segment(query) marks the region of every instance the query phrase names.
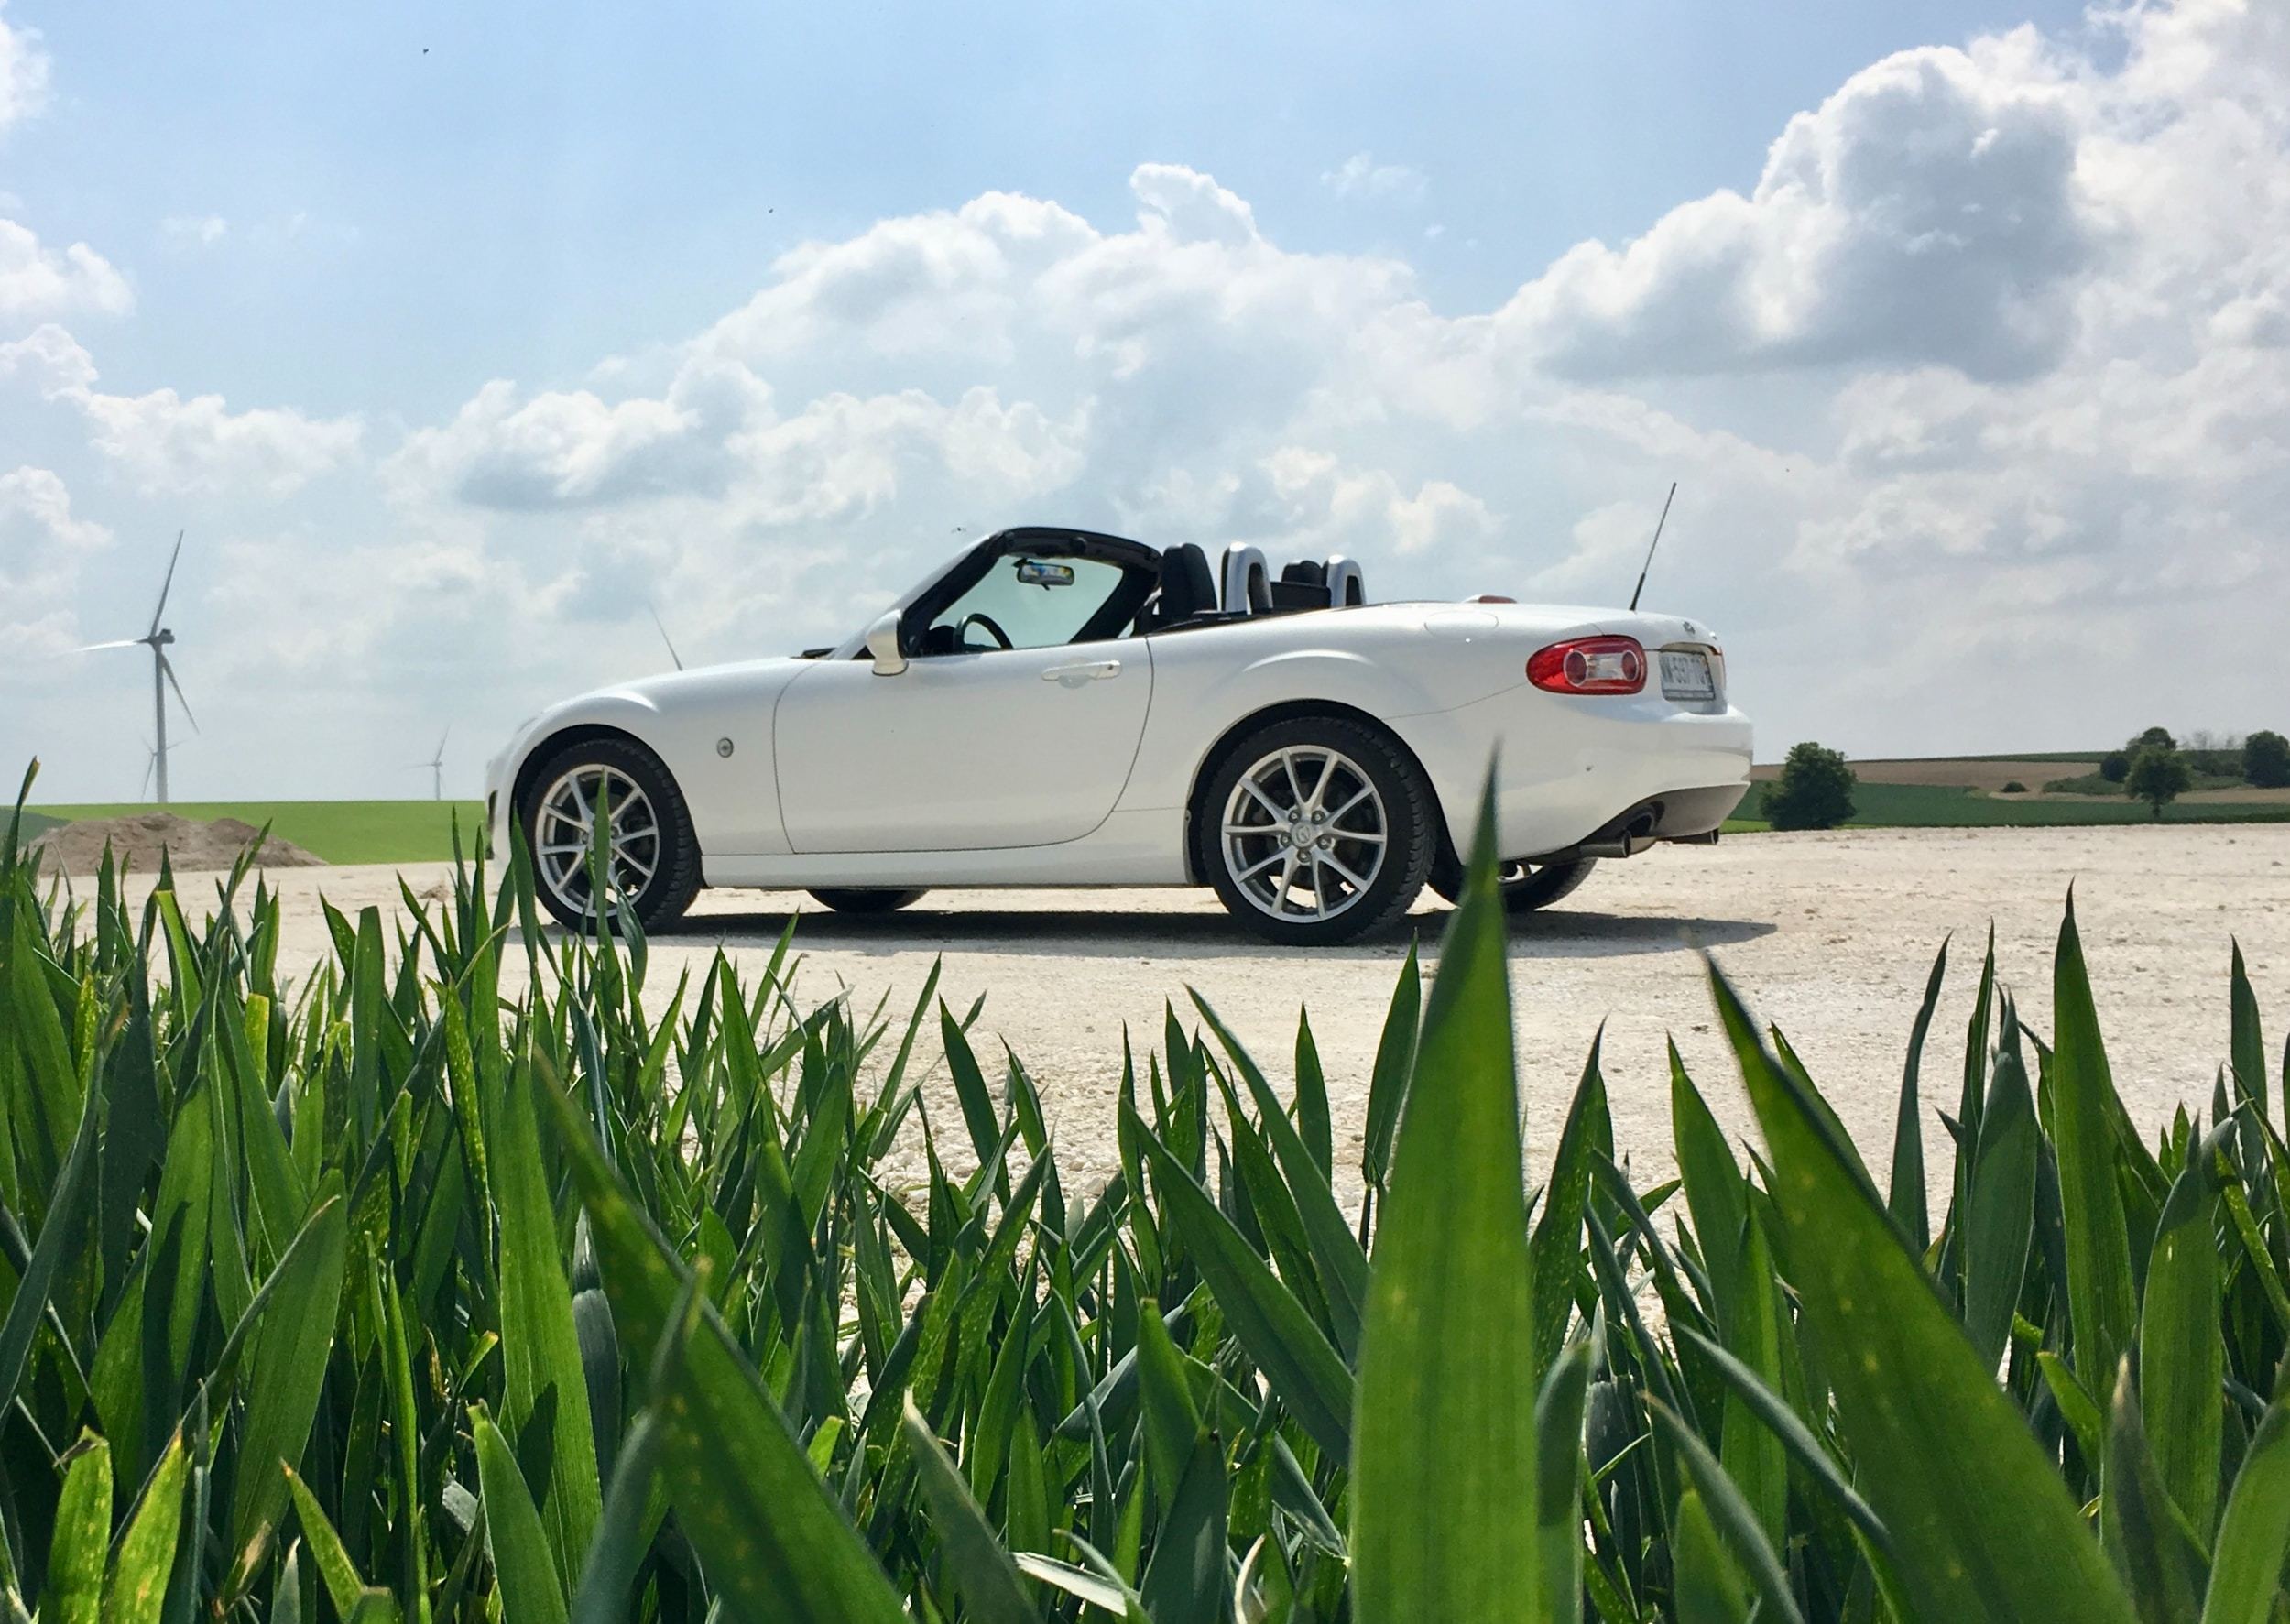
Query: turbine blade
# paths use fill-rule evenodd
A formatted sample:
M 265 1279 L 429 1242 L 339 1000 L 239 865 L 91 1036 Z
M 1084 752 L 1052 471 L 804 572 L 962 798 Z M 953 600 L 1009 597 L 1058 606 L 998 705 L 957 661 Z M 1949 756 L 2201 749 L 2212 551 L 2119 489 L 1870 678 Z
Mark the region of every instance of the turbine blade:
M 158 654 L 158 659 L 161 670 L 181 706 L 187 719 L 191 721 L 195 732 L 200 731 L 195 716 L 183 694 L 170 663 L 163 654 Z
M 158 630 L 166 602 L 171 588 L 171 580 L 179 559 L 184 533 L 179 530 L 179 534 L 163 583 L 162 591 L 156 607 L 147 636 L 155 636 Z
M 433 755 L 433 763 L 442 764 L 443 749 L 450 736 L 451 728 L 450 724 L 441 736 L 439 743 Z
M 114 649 L 141 646 L 143 639 L 119 639 L 81 646 L 71 650 L 71 653 L 82 653 Z
M 681 671 L 684 669 L 679 654 L 658 613 L 656 607 L 648 603 L 648 609 L 669 650 L 676 669 Z
M 148 793 L 152 778 L 157 763 L 157 752 L 154 748 L 147 756 L 147 768 L 138 794 L 139 801 Z

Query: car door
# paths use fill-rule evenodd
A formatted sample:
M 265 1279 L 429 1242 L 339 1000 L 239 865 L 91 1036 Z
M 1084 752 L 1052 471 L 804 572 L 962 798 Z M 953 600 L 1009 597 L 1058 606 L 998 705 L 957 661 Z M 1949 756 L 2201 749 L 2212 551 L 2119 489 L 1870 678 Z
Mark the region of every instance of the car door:
M 1012 582 L 1001 571 L 943 613 L 935 628 L 942 645 L 987 613 L 1016 646 L 918 655 L 895 675 L 878 675 L 866 659 L 823 660 L 796 678 L 781 694 L 774 723 L 774 755 L 780 805 L 791 847 L 796 853 L 965 850 L 1054 844 L 1081 838 L 1106 820 L 1126 784 L 1146 721 L 1152 684 L 1151 657 L 1143 639 L 1118 638 L 1027 646 L 1087 621 L 1104 594 L 1087 590 L 1069 602 L 1045 605 L 1011 594 Z M 1076 560 L 1073 585 L 1095 588 L 1095 565 Z

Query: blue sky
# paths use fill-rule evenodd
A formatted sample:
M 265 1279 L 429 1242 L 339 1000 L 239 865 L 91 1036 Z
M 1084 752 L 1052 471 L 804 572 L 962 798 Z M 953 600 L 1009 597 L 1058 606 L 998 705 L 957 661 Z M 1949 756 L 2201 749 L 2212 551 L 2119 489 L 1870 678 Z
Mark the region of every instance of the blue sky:
M 0 755 L 43 754 L 52 798 L 125 795 L 140 777 L 147 704 L 126 669 L 56 651 L 138 621 L 173 529 L 191 530 L 174 620 L 204 732 L 175 762 L 178 795 L 387 793 L 448 719 L 467 742 L 461 789 L 494 735 L 551 694 L 657 660 L 647 598 L 703 653 L 724 659 L 817 640 L 926 568 L 955 526 L 1061 518 L 1174 538 L 1355 552 L 1383 594 L 1499 590 L 1610 597 L 1669 478 L 1683 480 L 1671 604 L 1718 621 L 1771 747 L 1814 734 L 1861 753 L 2086 745 L 2143 725 L 2275 726 L 2233 608 L 2287 583 L 2274 529 L 2290 419 L 2283 360 L 2290 50 L 2275 7 L 2200 0 L 2088 17 L 2079 7 L 1761 5 L 943 7 L 71 5 L 5 0 L 0 90 Z M 2096 674 L 2074 652 L 2094 640 L 2127 655 Z
M 275 239 L 137 278 L 143 321 L 116 354 L 156 381 L 192 373 L 225 394 L 286 392 L 314 411 L 365 408 L 379 389 L 407 412 L 447 410 L 485 376 L 577 377 L 603 353 L 681 337 L 747 295 L 773 257 L 795 245 L 1002 189 L 1056 200 L 1091 219 L 1125 211 L 1129 169 L 1154 158 L 1212 172 L 1292 249 L 1401 252 L 1442 308 L 1486 309 L 1578 240 L 1626 240 L 1679 200 L 1750 181 L 1780 125 L 1888 52 L 2029 21 L 2077 33 L 2081 8 L 1961 2 L 1902 9 L 1807 3 L 1564 5 L 1008 6 L 421 5 L 281 9 L 266 4 L 57 5 L 16 0 L 9 16 L 42 29 L 49 53 L 71 67 L 53 114 L 21 131 L 5 154 L 8 185 L 65 240 L 148 245 L 160 220 L 213 216 Z M 1422 176 L 1422 191 L 1342 198 L 1320 179 L 1359 152 Z

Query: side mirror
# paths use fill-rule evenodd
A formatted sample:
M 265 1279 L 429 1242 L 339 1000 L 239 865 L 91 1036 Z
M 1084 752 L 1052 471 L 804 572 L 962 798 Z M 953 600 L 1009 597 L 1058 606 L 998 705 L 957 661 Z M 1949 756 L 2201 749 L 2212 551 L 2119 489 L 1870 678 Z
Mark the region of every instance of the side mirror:
M 867 628 L 864 640 L 873 660 L 872 670 L 877 676 L 893 676 L 902 673 L 910 664 L 900 645 L 900 616 L 897 610 L 887 612 Z

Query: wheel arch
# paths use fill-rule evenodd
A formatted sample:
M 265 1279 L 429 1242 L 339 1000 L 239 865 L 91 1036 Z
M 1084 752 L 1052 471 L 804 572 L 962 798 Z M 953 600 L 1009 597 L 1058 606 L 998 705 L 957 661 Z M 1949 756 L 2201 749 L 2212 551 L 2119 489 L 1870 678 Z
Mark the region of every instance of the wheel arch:
M 567 725 L 537 737 L 526 750 L 512 780 L 507 813 L 512 823 L 520 823 L 541 767 L 559 751 L 570 746 L 595 739 L 612 739 L 633 747 L 649 756 L 682 799 L 683 788 L 666 761 L 653 746 L 628 729 L 602 723 L 590 722 Z
M 1195 884 L 1209 884 L 1210 855 L 1203 846 L 1204 799 L 1211 782 L 1248 735 L 1262 727 L 1286 721 L 1312 718 L 1337 720 L 1366 727 L 1388 741 L 1418 776 L 1432 801 L 1438 848 L 1434 855 L 1434 865 L 1456 863 L 1436 783 L 1418 754 L 1393 727 L 1364 709 L 1334 700 L 1316 698 L 1284 701 L 1260 707 L 1236 720 L 1216 738 L 1196 765 L 1185 799 L 1184 857 L 1189 880 Z

